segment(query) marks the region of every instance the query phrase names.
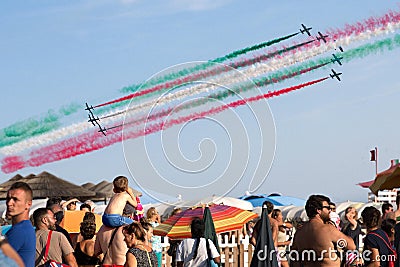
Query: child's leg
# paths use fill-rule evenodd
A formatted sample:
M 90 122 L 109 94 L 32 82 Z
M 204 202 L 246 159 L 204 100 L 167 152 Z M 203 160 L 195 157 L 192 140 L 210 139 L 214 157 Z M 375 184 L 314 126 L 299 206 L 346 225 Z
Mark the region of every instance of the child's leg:
M 120 223 L 121 225 L 130 224 L 133 222 L 134 222 L 134 220 L 128 217 L 121 216 L 120 219 Z

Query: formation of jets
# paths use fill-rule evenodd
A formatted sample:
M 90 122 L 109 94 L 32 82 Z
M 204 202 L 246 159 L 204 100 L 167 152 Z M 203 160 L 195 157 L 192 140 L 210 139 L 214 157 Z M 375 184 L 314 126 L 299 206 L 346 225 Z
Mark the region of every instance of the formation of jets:
M 309 36 L 311 36 L 310 30 L 313 28 L 309 27 L 305 26 L 307 25 L 301 24 L 300 33 L 302 34 L 306 34 Z M 325 43 L 327 43 L 327 39 L 328 35 L 325 35 L 318 31 L 318 35 L 315 37 L 317 41 L 322 41 Z M 340 76 L 343 73 L 337 72 L 333 69 L 331 69 L 332 73 L 331 72 L 330 76 L 333 80 L 335 78 L 339 81 L 341 81 Z M 331 60 L 332 64 L 333 63 L 337 62 L 339 65 L 342 65 L 341 59 L 342 61 L 343 57 L 339 56 L 335 55 L 337 54 L 332 54 L 333 58 Z M 343 52 L 343 49 L 340 45 L 338 48 L 341 51 L 339 52 Z
M 94 110 L 93 106 L 91 106 L 89 107 L 88 103 L 85 103 L 86 105 L 85 111 L 86 109 L 89 112 L 88 117 L 89 118 L 88 122 L 90 122 L 95 126 L 97 125 L 99 128 L 99 132 L 106 136 L 106 133 L 105 133 L 107 129 L 101 126 L 99 122 L 100 119 L 97 117 L 96 119 L 95 117 L 92 110 Z

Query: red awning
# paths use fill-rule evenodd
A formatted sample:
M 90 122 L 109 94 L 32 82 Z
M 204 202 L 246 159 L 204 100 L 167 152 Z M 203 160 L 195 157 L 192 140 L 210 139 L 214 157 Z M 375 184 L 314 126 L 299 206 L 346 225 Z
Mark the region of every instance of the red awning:
M 356 184 L 364 188 L 369 188 L 374 182 L 374 180 L 370 180 L 372 181 L 363 182 Z

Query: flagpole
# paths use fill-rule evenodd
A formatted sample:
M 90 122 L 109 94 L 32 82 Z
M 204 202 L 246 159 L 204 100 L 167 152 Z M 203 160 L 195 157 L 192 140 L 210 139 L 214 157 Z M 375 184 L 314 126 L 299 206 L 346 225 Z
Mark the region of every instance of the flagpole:
M 379 148 L 375 147 L 375 161 L 376 165 L 375 163 L 376 167 L 376 176 L 378 173 L 378 149 Z

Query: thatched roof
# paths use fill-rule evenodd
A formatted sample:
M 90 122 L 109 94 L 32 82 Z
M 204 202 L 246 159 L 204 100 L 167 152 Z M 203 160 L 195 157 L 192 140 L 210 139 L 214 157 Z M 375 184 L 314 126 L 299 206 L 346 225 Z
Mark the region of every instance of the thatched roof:
M 18 174 L 16 175 L 7 181 L 1 184 L 0 185 L 0 192 L 2 192 L 5 188 L 6 192 L 10 186 L 17 181 L 23 179 L 24 177 L 22 175 Z
M 37 175 L 31 174 L 25 177 L 20 176 L 22 175 L 17 175 L 12 178 L 4 183 L 0 185 L 0 199 L 5 199 L 7 194 L 8 189 L 14 182 L 19 181 L 25 182 L 29 184 L 33 191 L 33 195 L 34 199 L 40 198 L 53 197 L 69 198 L 71 197 L 82 198 L 94 196 L 95 192 L 91 191 L 62 179 L 54 175 L 47 172 L 43 172 Z
M 84 187 L 86 189 L 90 190 L 91 188 L 95 186 L 95 184 L 90 182 L 86 183 L 85 183 L 80 186 Z

